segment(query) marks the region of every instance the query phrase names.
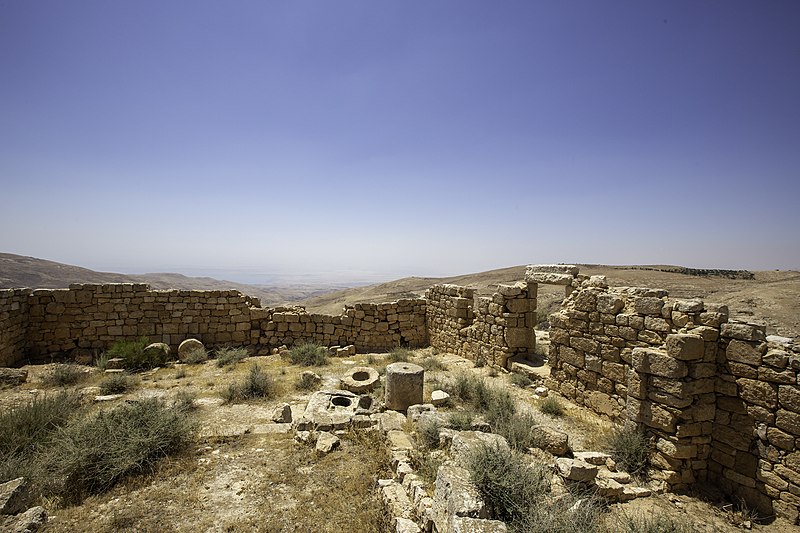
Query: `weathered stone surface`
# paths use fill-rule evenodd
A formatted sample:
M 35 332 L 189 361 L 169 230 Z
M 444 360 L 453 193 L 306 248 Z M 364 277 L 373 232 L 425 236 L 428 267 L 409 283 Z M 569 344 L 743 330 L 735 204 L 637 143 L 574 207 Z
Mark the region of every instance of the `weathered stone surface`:
M 159 342 L 149 344 L 145 349 L 144 348 L 145 353 L 156 353 L 159 355 L 157 357 L 164 361 L 168 360 L 171 351 L 169 345 L 165 343 Z
M 760 325 L 737 323 L 726 323 L 721 326 L 721 336 L 736 339 L 748 341 L 762 341 L 766 340 L 765 327 Z
M 765 353 L 766 345 L 762 343 L 761 344 L 751 343 L 735 339 L 730 341 L 726 350 L 726 356 L 729 361 L 733 361 L 755 366 L 760 365 L 762 356 Z
M 778 390 L 778 399 L 781 407 L 800 414 L 800 388 L 796 385 L 779 385 Z
M 550 453 L 557 456 L 566 454 L 569 450 L 569 438 L 567 433 L 551 428 L 544 426 L 538 426 L 533 429 L 534 439 L 537 445 L 537 447 Z
M 545 272 L 533 271 L 526 273 L 526 281 L 531 282 L 554 285 L 564 285 L 566 286 L 571 285 L 574 278 L 571 274 L 564 274 Z
M 4 368 L 0 368 L 0 387 L 7 386 L 15 386 L 26 382 L 28 373 L 26 369 Z
M 391 517 L 410 519 L 413 515 L 413 505 L 401 484 L 394 480 L 379 480 L 378 485 L 380 488 L 382 498 Z
M 181 342 L 178 348 L 178 358 L 182 361 L 186 359 L 189 355 L 191 353 L 198 350 L 205 350 L 203 343 L 197 339 L 191 338 L 185 340 Z
M 273 412 L 272 416 L 272 420 L 277 423 L 292 423 L 292 410 L 290 404 L 284 402 L 283 404 L 276 406 Z
M 401 517 L 397 517 L 395 520 L 395 533 L 419 533 L 422 531 L 418 525 L 413 521 L 409 519 Z
M 496 447 L 504 450 L 508 450 L 509 446 L 505 438 L 500 435 L 476 431 L 461 431 L 453 433 L 450 449 L 451 456 L 458 466 L 467 466 L 471 454 L 481 447 L 485 446 L 491 448 Z
M 596 477 L 594 481 L 598 494 L 602 497 L 617 501 L 622 494 L 624 489 L 623 485 L 614 479 L 602 477 Z
M 689 334 L 669 334 L 666 339 L 666 350 L 667 354 L 675 358 L 683 361 L 687 361 L 700 359 L 704 356 L 705 344 L 702 337 Z
M 317 453 L 323 454 L 327 454 L 340 446 L 340 440 L 337 436 L 325 431 L 322 431 L 318 433 L 315 449 Z
M 373 391 L 380 381 L 380 375 L 374 368 L 359 366 L 351 369 L 340 379 L 340 385 L 343 390 L 347 390 L 354 393 L 361 394 Z
M 451 521 L 451 533 L 507 533 L 507 528 L 503 522 L 496 520 L 484 519 L 468 517 L 454 516 Z
M 740 378 L 736 380 L 739 389 L 739 395 L 744 401 L 770 409 L 776 408 L 778 403 L 777 391 L 778 389 L 776 385 L 746 378 Z
M 675 310 L 686 313 L 698 313 L 704 311 L 704 304 L 703 300 L 697 299 L 693 299 L 689 300 L 677 300 L 675 303 Z
M 436 407 L 448 405 L 450 401 L 450 395 L 444 391 L 440 390 L 434 390 L 431 394 L 431 403 Z
M 48 517 L 47 513 L 44 508 L 40 506 L 30 508 L 25 512 L 15 515 L 3 517 L 1 530 L 7 533 L 33 533 L 40 530 L 46 524 Z
M 565 458 L 558 458 L 556 465 L 561 476 L 567 479 L 575 481 L 588 482 L 593 480 L 596 476 L 598 471 L 597 467 L 581 460 Z
M 409 407 L 406 414 L 406 418 L 412 422 L 416 423 L 420 420 L 421 416 L 425 413 L 432 413 L 436 412 L 436 407 L 432 404 L 416 404 Z
M 597 311 L 601 313 L 612 314 L 616 314 L 620 312 L 624 306 L 624 301 L 618 295 L 612 294 L 601 294 L 597 296 Z
M 505 333 L 505 341 L 509 348 L 526 348 L 532 346 L 533 332 L 533 328 L 524 327 L 520 328 L 506 328 Z
M 384 432 L 395 430 L 401 430 L 404 426 L 407 420 L 407 417 L 401 413 L 394 411 L 385 411 L 387 412 L 378 413 L 371 415 L 372 419 L 377 421 L 379 429 Z
M 423 403 L 424 369 L 420 366 L 411 363 L 403 362 L 387 364 L 386 371 L 385 403 L 387 409 L 399 411 L 406 411 L 410 405 L 419 404 Z
M 660 316 L 664 303 L 662 299 L 654 297 L 637 297 L 634 301 L 634 305 L 636 312 L 645 315 Z
M 20 477 L 0 484 L 0 514 L 8 515 L 20 513 L 26 509 L 29 502 L 28 484 L 23 477 Z
M 596 466 L 605 465 L 607 461 L 611 458 L 609 454 L 603 452 L 591 451 L 574 452 L 574 458 Z
M 487 518 L 488 512 L 483 501 L 474 485 L 469 482 L 469 472 L 464 468 L 448 465 L 443 465 L 438 470 L 435 484 L 434 503 L 436 527 L 441 531 L 446 531 L 452 516 L 463 516 L 475 518 Z
M 688 375 L 688 367 L 685 363 L 672 357 L 660 350 L 645 348 L 633 348 L 631 365 L 638 372 L 671 378 L 682 378 Z
M 345 429 L 349 424 L 357 410 L 360 398 L 352 392 L 340 390 L 322 390 L 312 394 L 302 416 L 294 424 L 298 430 L 304 430 L 319 429 L 325 431 L 333 429 Z

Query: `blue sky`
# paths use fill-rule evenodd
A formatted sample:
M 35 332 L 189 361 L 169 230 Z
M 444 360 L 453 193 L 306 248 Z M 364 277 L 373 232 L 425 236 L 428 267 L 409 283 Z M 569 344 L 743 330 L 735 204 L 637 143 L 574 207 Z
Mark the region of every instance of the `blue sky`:
M 0 250 L 97 268 L 128 272 L 164 270 L 235 275 L 235 271 L 380 276 L 455 274 L 533 262 L 664 263 L 726 268 L 800 268 L 800 3 L 793 1 L 505 1 L 341 1 L 229 2 L 207 1 L 6 1 L 0 10 Z

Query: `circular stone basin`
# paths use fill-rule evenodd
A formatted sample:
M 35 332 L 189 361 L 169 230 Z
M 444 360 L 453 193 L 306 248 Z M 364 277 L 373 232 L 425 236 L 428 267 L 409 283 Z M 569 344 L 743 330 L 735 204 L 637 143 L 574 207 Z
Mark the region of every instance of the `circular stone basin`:
M 356 367 L 349 370 L 340 380 L 340 385 L 342 389 L 359 394 L 373 391 L 380 379 L 378 372 L 374 369 L 369 367 Z
M 342 396 L 336 396 L 331 399 L 331 403 L 335 406 L 344 407 L 350 407 L 351 403 L 352 403 L 350 399 L 346 397 Z

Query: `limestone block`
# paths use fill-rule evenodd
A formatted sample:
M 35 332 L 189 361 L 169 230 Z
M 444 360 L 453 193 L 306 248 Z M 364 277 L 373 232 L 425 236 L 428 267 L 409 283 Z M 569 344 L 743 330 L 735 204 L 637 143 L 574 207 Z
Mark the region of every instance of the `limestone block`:
M 644 315 L 661 316 L 662 309 L 664 305 L 664 301 L 660 298 L 643 296 L 634 298 L 634 307 L 637 313 Z
M 729 361 L 733 361 L 755 366 L 761 365 L 762 356 L 766 351 L 766 343 L 751 343 L 740 340 L 731 340 L 726 350 L 726 356 Z
M 530 328 L 525 327 L 523 328 L 506 328 L 505 335 L 505 340 L 508 347 L 513 348 L 527 348 L 532 346 L 533 330 Z
M 781 429 L 795 436 L 800 436 L 800 414 L 794 413 L 790 411 L 778 410 L 776 418 L 776 426 Z
M 679 360 L 687 361 L 701 359 L 704 354 L 704 343 L 702 337 L 689 334 L 669 334 L 666 339 L 666 353 Z
M 571 286 L 574 276 L 567 274 L 563 274 L 547 272 L 541 272 L 534 271 L 526 273 L 526 281 L 531 282 L 546 284 L 556 285 Z
M 340 379 L 340 385 L 342 389 L 359 394 L 365 393 L 373 391 L 380 381 L 380 375 L 374 368 L 358 366 L 351 369 Z
M 612 294 L 601 294 L 597 296 L 597 312 L 615 315 L 621 311 L 624 306 L 624 301 L 618 295 Z
M 688 368 L 685 362 L 681 361 L 670 356 L 666 353 L 660 350 L 645 348 L 634 348 L 632 354 L 632 359 L 631 363 L 633 367 L 637 372 L 672 378 L 682 378 L 688 375 Z
M 320 454 L 327 454 L 340 446 L 340 439 L 335 435 L 326 431 L 322 431 L 318 433 L 317 441 L 315 447 L 316 452 Z
M 766 341 L 766 326 L 754 324 L 734 323 L 727 323 L 722 325 L 721 330 L 721 336 L 736 339 L 748 341 Z
M 202 342 L 193 338 L 188 339 L 180 343 L 178 350 L 178 359 L 183 360 L 191 353 L 197 350 L 204 350 L 205 348 Z
M 434 406 L 444 406 L 448 404 L 450 400 L 450 395 L 444 391 L 440 390 L 434 390 L 431 394 L 431 401 Z
M 703 300 L 697 299 L 691 299 L 689 300 L 677 300 L 675 303 L 675 310 L 680 312 L 687 313 L 701 313 L 704 309 L 704 304 Z
M 422 403 L 424 375 L 424 369 L 417 365 L 405 362 L 391 363 L 386 368 L 386 407 L 391 410 L 404 411 L 411 405 L 415 404 Z
M 577 459 L 557 458 L 556 464 L 559 474 L 566 479 L 574 481 L 589 482 L 593 480 L 597 475 L 598 467 Z
M 28 485 L 24 477 L 20 477 L 0 484 L 0 514 L 6 515 L 19 513 L 25 510 L 29 501 Z
M 438 530 L 445 531 L 450 517 L 455 516 L 466 516 L 474 518 L 485 518 L 489 515 L 482 498 L 473 484 L 469 482 L 469 472 L 464 468 L 448 465 L 442 465 L 438 470 L 435 483 L 434 500 L 434 507 L 438 512 L 436 522 Z
M 778 404 L 778 400 L 777 393 L 778 389 L 776 385 L 752 379 L 744 378 L 740 378 L 736 380 L 739 390 L 739 396 L 746 402 L 764 407 L 770 409 L 776 408 Z
M 569 450 L 569 442 L 567 434 L 558 430 L 544 426 L 539 426 L 532 429 L 537 447 L 554 455 L 559 456 L 566 454 Z

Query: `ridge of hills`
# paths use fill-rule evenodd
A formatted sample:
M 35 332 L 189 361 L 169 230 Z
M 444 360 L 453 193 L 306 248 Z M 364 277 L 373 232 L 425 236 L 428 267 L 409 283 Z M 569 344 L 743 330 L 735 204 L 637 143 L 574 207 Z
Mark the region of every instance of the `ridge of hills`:
M 475 288 L 478 295 L 492 295 L 498 283 L 511 283 L 524 279 L 525 264 L 481 272 L 447 277 L 408 277 L 382 283 L 348 288 L 332 284 L 328 286 L 295 284 L 273 285 L 245 284 L 205 277 L 191 277 L 175 273 L 152 273 L 137 275 L 101 272 L 62 263 L 0 252 L 0 288 L 28 287 L 37 288 L 66 288 L 71 283 L 148 283 L 154 289 L 225 290 L 234 289 L 248 295 L 259 297 L 264 307 L 284 304 L 301 305 L 311 312 L 339 315 L 344 306 L 360 302 L 377 303 L 421 296 L 433 284 L 450 283 Z M 642 265 L 616 266 L 579 264 L 582 275 L 606 275 L 610 286 L 640 286 L 665 289 L 675 298 L 699 298 L 728 305 L 734 318 L 761 321 L 768 325 L 770 333 L 795 337 L 800 336 L 800 271 L 731 271 L 715 269 L 696 269 L 667 265 Z M 563 287 L 539 285 L 539 310 L 544 313 L 555 311 L 563 298 Z M 731 277 L 730 272 L 747 273 Z

